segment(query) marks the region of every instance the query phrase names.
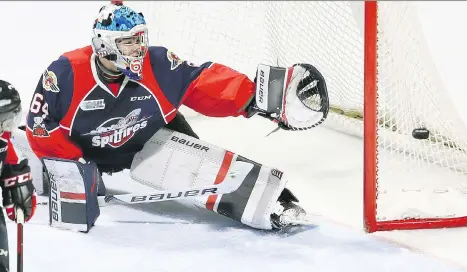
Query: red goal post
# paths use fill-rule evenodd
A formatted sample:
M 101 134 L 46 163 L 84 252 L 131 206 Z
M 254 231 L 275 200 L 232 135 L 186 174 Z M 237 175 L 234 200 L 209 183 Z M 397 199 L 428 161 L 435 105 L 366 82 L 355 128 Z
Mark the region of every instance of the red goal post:
M 365 227 L 368 232 L 394 230 L 441 228 L 459 227 L 467 225 L 467 216 L 457 216 L 453 214 L 448 217 L 437 216 L 433 217 L 404 218 L 391 220 L 377 220 L 378 180 L 378 132 L 381 128 L 381 123 L 378 119 L 378 38 L 378 26 L 379 2 L 373 1 L 367 1 L 365 4 L 365 44 L 364 79 L 365 83 L 364 110 L 364 213 Z M 461 139 L 456 142 L 440 134 L 431 136 L 430 138 L 422 141 L 432 141 L 427 145 L 432 145 L 440 144 L 453 152 L 461 150 L 463 158 L 465 160 L 465 150 L 460 147 Z M 456 169 L 462 174 L 464 179 L 466 177 L 463 169 Z M 453 167 L 450 165 L 443 165 L 440 167 Z M 439 178 L 442 183 L 443 176 L 433 178 Z M 460 137 L 464 136 L 463 140 L 465 141 L 465 135 L 457 135 Z M 422 30 L 415 29 L 417 32 Z M 463 207 L 467 210 L 467 206 Z M 449 103 L 446 108 L 450 106 Z

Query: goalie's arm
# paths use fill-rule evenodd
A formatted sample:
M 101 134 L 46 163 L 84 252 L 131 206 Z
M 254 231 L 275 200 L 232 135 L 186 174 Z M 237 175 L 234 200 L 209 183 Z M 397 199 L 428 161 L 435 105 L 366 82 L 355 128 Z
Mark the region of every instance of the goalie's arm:
M 323 77 L 316 68 L 308 64 L 299 64 L 289 68 L 273 67 L 259 64 L 255 82 L 251 81 L 246 75 L 220 64 L 207 62 L 196 69 L 191 68 L 184 78 L 186 88 L 182 100 L 183 104 L 204 115 L 214 117 L 239 116 L 251 117 L 256 114 L 279 123 L 280 127 L 286 129 L 307 129 L 318 125 L 326 118 L 329 108 L 328 98 L 325 81 Z
M 224 65 L 215 63 L 207 62 L 191 72 L 190 74 L 184 77 L 185 84 L 186 88 L 182 100 L 183 104 L 204 115 L 212 117 L 246 116 L 246 108 L 254 98 L 255 94 L 255 83 L 249 79 L 246 75 L 238 72 Z

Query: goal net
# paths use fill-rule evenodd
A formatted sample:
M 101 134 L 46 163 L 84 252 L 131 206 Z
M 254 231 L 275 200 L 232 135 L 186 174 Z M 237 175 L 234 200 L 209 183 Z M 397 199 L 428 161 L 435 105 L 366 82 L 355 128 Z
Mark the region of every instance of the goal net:
M 163 45 L 181 57 L 195 63 L 210 61 L 222 63 L 244 73 L 253 79 L 258 63 L 282 66 L 288 66 L 299 62 L 310 63 L 317 67 L 326 78 L 332 110 L 324 125 L 365 139 L 364 185 L 364 210 L 366 230 L 371 232 L 381 230 L 450 227 L 467 225 L 467 154 L 467 129 L 458 116 L 436 70 L 418 21 L 416 11 L 410 2 L 340 2 L 332 1 L 276 2 L 238 1 L 232 2 L 150 1 L 145 2 L 125 2 L 130 6 L 144 13 L 150 27 L 149 32 L 150 45 Z M 430 131 L 428 139 L 417 139 L 412 136 L 413 129 L 426 128 Z

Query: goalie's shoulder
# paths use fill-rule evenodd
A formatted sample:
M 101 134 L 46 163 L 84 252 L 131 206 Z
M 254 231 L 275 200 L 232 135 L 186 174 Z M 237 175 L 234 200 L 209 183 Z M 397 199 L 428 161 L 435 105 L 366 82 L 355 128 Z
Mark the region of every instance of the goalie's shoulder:
M 72 65 L 70 61 L 66 56 L 62 55 L 57 59 L 51 62 L 42 72 L 41 79 L 41 84 L 37 87 L 45 94 L 52 94 L 56 95 L 66 93 L 72 93 L 74 84 L 74 71 Z
M 181 58 L 168 48 L 160 46 L 151 46 L 148 50 L 149 58 L 150 56 L 151 65 L 155 70 L 161 69 L 171 71 L 179 70 L 176 68 L 180 67 L 183 62 Z
M 148 54 L 149 54 L 151 59 L 158 58 L 162 57 L 160 56 L 165 56 L 165 55 L 168 50 L 166 47 L 160 46 L 149 46 L 148 49 Z

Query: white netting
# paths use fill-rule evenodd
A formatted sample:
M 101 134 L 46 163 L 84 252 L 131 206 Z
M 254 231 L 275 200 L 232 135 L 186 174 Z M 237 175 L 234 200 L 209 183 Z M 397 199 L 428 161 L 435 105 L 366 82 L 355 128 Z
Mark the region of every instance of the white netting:
M 166 46 L 182 58 L 197 63 L 212 61 L 222 63 L 242 72 L 253 78 L 259 63 L 289 66 L 300 61 L 315 65 L 326 79 L 333 112 L 324 125 L 343 132 L 362 136 L 363 98 L 363 68 L 364 47 L 363 30 L 364 22 L 363 2 L 310 1 L 306 2 L 260 2 L 238 1 L 232 2 L 200 1 L 188 2 L 154 1 L 150 2 L 127 2 L 129 6 L 144 12 L 150 26 L 150 44 Z M 378 35 L 378 119 L 380 123 L 378 134 L 378 173 L 379 179 L 378 216 L 380 220 L 397 219 L 408 216 L 420 217 L 445 217 L 466 215 L 467 190 L 465 173 L 467 169 L 466 143 L 467 132 L 463 123 L 459 120 L 432 62 L 417 20 L 417 15 L 409 2 L 379 2 Z M 422 126 L 431 130 L 430 140 L 415 140 L 411 135 L 413 129 Z
M 447 92 L 444 87 L 434 64 L 419 24 L 415 8 L 407 3 L 385 2 L 379 5 L 378 16 L 378 117 L 381 124 L 378 131 L 379 156 L 378 173 L 380 178 L 378 184 L 380 190 L 378 216 L 382 219 L 400 219 L 400 217 L 455 217 L 467 215 L 467 211 L 464 207 L 467 203 L 467 154 L 467 129 L 459 118 Z M 426 127 L 431 131 L 429 140 L 416 140 L 411 135 L 413 128 Z M 383 179 L 392 173 L 391 180 Z

